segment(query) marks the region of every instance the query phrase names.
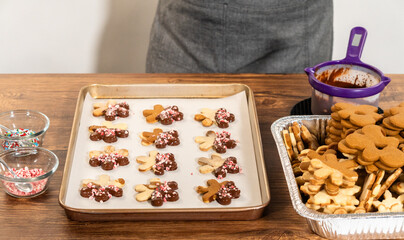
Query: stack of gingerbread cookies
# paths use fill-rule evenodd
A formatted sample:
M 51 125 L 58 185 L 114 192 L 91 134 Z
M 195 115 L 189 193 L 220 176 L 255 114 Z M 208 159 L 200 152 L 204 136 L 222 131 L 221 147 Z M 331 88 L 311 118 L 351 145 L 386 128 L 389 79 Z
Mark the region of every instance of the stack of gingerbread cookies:
M 404 165 L 404 153 L 401 145 L 403 141 L 401 135 L 404 128 L 404 119 L 400 120 L 404 107 L 404 102 L 397 107 L 386 110 L 384 115 L 378 113 L 378 108 L 366 105 L 355 106 L 347 103 L 337 103 L 332 108 L 331 118 L 328 122 L 325 130 L 326 134 L 324 142 L 318 141 L 319 147 L 314 149 L 306 145 L 298 144 L 300 136 L 293 131 L 293 127 L 302 129 L 304 125 L 296 122 L 292 124 L 291 129 L 283 131 L 284 143 L 290 158 L 297 182 L 306 202 L 307 207 L 321 212 L 337 214 L 350 213 L 380 212 L 403 211 L 404 191 L 404 177 L 401 170 Z M 312 138 L 315 139 L 316 133 L 311 132 Z

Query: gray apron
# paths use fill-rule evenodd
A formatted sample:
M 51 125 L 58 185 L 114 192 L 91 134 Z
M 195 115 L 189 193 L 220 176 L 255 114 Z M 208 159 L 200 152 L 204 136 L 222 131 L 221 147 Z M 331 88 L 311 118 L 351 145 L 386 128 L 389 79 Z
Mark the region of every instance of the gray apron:
M 313 66 L 318 63 L 331 60 L 333 33 L 333 7 L 332 0 L 160 0 L 157 9 L 151 32 L 146 67 L 146 72 L 155 73 L 206 73 L 210 72 L 231 73 L 302 73 L 305 67 Z

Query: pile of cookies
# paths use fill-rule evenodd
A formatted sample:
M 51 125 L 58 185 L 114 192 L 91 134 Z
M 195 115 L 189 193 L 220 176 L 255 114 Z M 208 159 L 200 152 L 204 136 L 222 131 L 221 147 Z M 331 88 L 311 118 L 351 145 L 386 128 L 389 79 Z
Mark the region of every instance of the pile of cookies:
M 376 212 L 402 212 L 404 200 L 404 176 L 401 171 L 404 164 L 403 140 L 404 132 L 404 102 L 396 107 L 386 110 L 384 114 L 378 114 L 378 108 L 367 105 L 356 106 L 348 103 L 337 103 L 332 108 L 331 119 L 326 122 L 320 121 L 304 121 L 300 124 L 296 122 L 282 132 L 285 146 L 291 160 L 291 164 L 304 201 L 307 207 L 321 212 L 335 214 Z
M 141 145 L 156 148 L 148 152 L 148 156 L 136 156 L 139 174 L 150 171 L 157 175 L 171 174 L 181 167 L 173 153 L 169 152 L 159 152 L 158 150 L 177 146 L 181 144 L 179 130 L 164 130 L 160 128 L 155 128 L 151 131 L 144 131 L 139 134 Z M 242 172 L 235 156 L 222 157 L 219 153 L 223 154 L 237 146 L 238 141 L 231 138 L 231 133 L 227 131 L 218 132 L 211 130 L 206 132 L 206 136 L 198 136 L 194 139 L 202 153 L 211 150 L 217 151 L 210 158 L 200 157 L 197 162 L 200 166 L 199 171 L 203 174 L 212 174 L 218 179 L 222 179 L 231 174 L 237 174 Z M 131 111 L 128 103 L 111 100 L 93 105 L 93 117 L 105 117 L 105 121 L 100 125 L 93 125 L 88 128 L 90 140 L 118 144 L 120 138 L 127 138 L 129 134 L 127 123 L 113 123 L 112 121 L 129 117 Z M 164 181 L 159 178 L 152 178 L 146 183 L 134 185 L 135 199 L 139 202 L 149 201 L 152 206 L 161 206 L 166 202 L 174 202 L 180 199 L 180 190 L 177 182 L 169 180 Z M 103 174 L 97 179 L 83 179 L 81 185 L 80 196 L 104 203 L 113 197 L 122 197 L 125 182 L 123 178 L 111 179 L 109 175 Z M 93 167 L 99 167 L 105 171 L 115 171 L 122 166 L 130 165 L 129 150 L 110 145 L 106 145 L 101 149 L 94 149 L 88 152 L 88 164 Z M 218 182 L 215 178 L 207 181 L 207 186 L 195 186 L 196 193 L 203 195 L 202 200 L 207 203 L 215 201 L 223 205 L 229 205 L 232 199 L 240 198 L 240 191 L 233 181 Z M 157 124 L 168 125 L 184 120 L 184 115 L 177 106 L 164 106 L 157 104 L 151 109 L 145 109 L 142 113 L 147 124 Z M 224 108 L 214 109 L 203 108 L 200 113 L 196 114 L 194 119 L 205 127 L 216 126 L 220 128 L 228 128 L 235 120 L 235 116 Z

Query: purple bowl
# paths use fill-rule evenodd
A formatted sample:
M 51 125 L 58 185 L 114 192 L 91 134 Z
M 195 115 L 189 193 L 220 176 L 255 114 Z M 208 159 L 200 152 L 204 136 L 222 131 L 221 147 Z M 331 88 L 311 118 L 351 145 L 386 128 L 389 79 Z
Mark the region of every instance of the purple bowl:
M 346 57 L 341 60 L 331 61 L 322 63 L 310 68 L 306 68 L 305 71 L 308 76 L 309 82 L 314 89 L 324 94 L 337 97 L 351 99 L 366 98 L 378 94 L 387 86 L 391 79 L 387 77 L 378 69 L 370 65 L 363 63 L 360 59 L 366 38 L 367 32 L 365 28 L 361 27 L 354 27 L 351 31 Z M 342 65 L 348 69 L 355 68 L 366 73 L 374 76 L 379 82 L 373 86 L 360 88 L 347 88 L 332 86 L 318 80 L 315 76 L 316 73 L 328 68 L 337 67 L 337 65 Z M 375 104 L 379 104 L 377 100 Z

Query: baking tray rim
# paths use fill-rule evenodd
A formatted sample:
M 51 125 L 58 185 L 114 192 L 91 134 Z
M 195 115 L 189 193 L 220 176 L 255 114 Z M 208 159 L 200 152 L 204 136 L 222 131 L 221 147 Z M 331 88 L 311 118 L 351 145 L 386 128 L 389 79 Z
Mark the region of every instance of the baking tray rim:
M 191 83 L 189 84 L 165 83 L 163 84 L 92 84 L 84 86 L 80 89 L 77 100 L 66 158 L 58 200 L 60 206 L 70 212 L 92 214 L 106 214 L 104 213 L 119 214 L 150 213 L 168 213 L 177 214 L 190 212 L 213 213 L 231 213 L 261 210 L 270 204 L 270 196 L 269 187 L 263 152 L 262 142 L 253 92 L 249 86 L 245 84 L 235 83 L 218 83 L 210 84 Z M 255 133 L 258 137 L 253 140 L 256 157 L 255 158 L 256 161 L 261 194 L 261 204 L 253 206 L 239 207 L 207 208 L 169 208 L 155 209 L 151 208 L 145 209 L 138 209 L 134 208 L 128 209 L 94 209 L 74 208 L 66 205 L 65 201 L 68 179 L 70 175 L 76 141 L 76 137 L 78 130 L 79 120 L 81 117 L 83 104 L 85 96 L 91 88 L 100 87 L 129 87 L 127 86 L 148 87 L 174 87 L 188 87 L 207 86 L 216 87 L 237 86 L 245 91 L 247 98 L 248 109 L 250 118 L 250 122 L 253 138 Z M 175 96 L 177 98 L 218 98 L 227 96 Z M 148 97 L 136 97 L 120 96 L 115 98 L 125 99 L 126 98 L 146 98 Z M 165 97 L 166 96 L 153 96 L 148 98 L 174 98 L 174 96 Z M 111 96 L 105 97 L 94 97 L 97 98 L 114 98 Z
M 331 214 L 321 213 L 311 209 L 307 208 L 303 202 L 300 196 L 300 191 L 295 180 L 296 179 L 291 180 L 288 176 L 294 175 L 291 166 L 289 158 L 283 160 L 282 155 L 287 156 L 286 148 L 283 141 L 280 131 L 277 131 L 281 128 L 280 123 L 290 118 L 290 124 L 294 121 L 304 120 L 327 119 L 332 118 L 328 115 L 295 115 L 293 116 L 286 116 L 278 119 L 272 123 L 271 127 L 271 131 L 275 140 L 281 163 L 286 180 L 292 204 L 296 212 L 303 217 L 316 221 L 338 219 L 363 219 L 390 218 L 404 218 L 404 212 L 376 213 L 378 212 L 369 213 Z M 299 199 L 295 202 L 294 199 Z

